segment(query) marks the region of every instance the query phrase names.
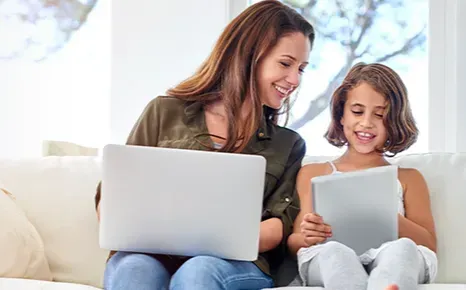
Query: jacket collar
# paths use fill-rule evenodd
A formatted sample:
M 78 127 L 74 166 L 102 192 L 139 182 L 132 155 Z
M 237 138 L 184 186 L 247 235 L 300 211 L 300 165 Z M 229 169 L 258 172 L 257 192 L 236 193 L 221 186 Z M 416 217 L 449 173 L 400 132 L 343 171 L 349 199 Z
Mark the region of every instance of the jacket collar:
M 185 112 L 184 120 L 185 124 L 190 128 L 194 135 L 201 139 L 203 142 L 207 142 L 207 144 L 212 145 L 211 137 L 210 139 L 208 131 L 205 120 L 204 111 L 204 103 L 197 101 L 187 101 L 185 105 L 184 114 Z M 264 145 L 262 141 L 269 140 L 271 139 L 271 134 L 273 131 L 273 126 L 264 116 L 262 119 L 258 129 L 246 148 L 246 150 L 251 149 L 254 151 L 260 150 L 264 148 Z

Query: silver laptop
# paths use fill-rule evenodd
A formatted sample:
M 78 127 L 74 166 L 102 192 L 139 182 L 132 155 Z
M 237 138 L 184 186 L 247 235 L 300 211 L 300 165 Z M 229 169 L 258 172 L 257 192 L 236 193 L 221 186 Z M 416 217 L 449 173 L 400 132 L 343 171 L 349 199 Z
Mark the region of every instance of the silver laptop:
M 123 251 L 167 254 L 187 256 L 207 255 L 233 260 L 254 261 L 258 258 L 259 236 L 265 176 L 266 160 L 263 156 L 176 149 L 119 145 L 107 145 L 103 151 L 103 168 L 100 231 L 100 246 L 105 249 Z
M 333 236 L 326 241 L 338 241 L 353 249 L 359 256 L 371 248 L 378 248 L 382 243 L 398 239 L 398 203 L 397 166 L 384 166 L 363 170 L 316 177 L 311 180 L 314 211 L 323 217 L 325 223 L 331 225 Z

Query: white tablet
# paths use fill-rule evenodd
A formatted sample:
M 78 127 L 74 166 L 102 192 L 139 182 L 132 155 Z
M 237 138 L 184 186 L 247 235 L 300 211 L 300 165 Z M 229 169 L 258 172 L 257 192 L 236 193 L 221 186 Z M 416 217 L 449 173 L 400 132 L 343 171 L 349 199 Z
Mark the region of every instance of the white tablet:
M 314 212 L 322 216 L 324 221 L 332 227 L 333 236 L 326 240 L 339 242 L 353 249 L 359 256 L 371 248 L 378 248 L 382 243 L 398 239 L 398 182 L 397 178 L 398 174 L 397 167 L 390 165 L 363 170 L 339 173 L 312 178 L 311 182 Z

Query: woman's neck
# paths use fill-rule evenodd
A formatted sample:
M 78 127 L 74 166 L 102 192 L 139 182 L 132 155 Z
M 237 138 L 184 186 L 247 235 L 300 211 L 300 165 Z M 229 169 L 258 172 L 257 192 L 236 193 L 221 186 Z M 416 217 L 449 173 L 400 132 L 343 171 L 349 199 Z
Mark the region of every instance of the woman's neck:
M 382 154 L 374 152 L 367 154 L 360 153 L 350 147 L 348 147 L 347 151 L 340 157 L 335 162 L 346 165 L 352 169 L 363 169 L 380 166 L 389 165 L 390 163 L 386 160 Z
M 209 112 L 217 116 L 225 121 L 228 119 L 224 103 L 222 100 L 219 100 L 214 102 L 207 105 L 206 108 Z M 241 109 L 242 119 L 246 119 L 248 117 L 249 113 L 249 107 L 248 103 L 245 102 L 242 107 Z

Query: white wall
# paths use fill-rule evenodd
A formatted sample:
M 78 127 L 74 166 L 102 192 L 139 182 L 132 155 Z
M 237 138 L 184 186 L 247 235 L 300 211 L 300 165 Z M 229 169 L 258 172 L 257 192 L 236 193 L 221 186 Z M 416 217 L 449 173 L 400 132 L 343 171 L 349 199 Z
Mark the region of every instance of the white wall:
M 164 94 L 166 90 L 192 74 L 207 56 L 220 33 L 229 21 L 229 0 L 195 0 L 164 1 L 142 0 L 136 2 L 119 0 L 112 2 L 112 34 L 111 47 L 112 51 L 111 70 L 111 92 L 110 131 L 112 143 L 124 143 L 134 123 L 147 103 L 153 98 L 158 95 Z
M 41 111 L 37 109 L 40 107 L 41 99 L 36 93 L 39 89 L 35 83 L 30 83 L 26 81 L 34 77 L 38 72 L 35 67 L 27 64 L 11 63 L 4 63 L 0 62 L 0 157 L 10 157 L 15 158 L 25 156 L 32 156 L 40 154 Z

